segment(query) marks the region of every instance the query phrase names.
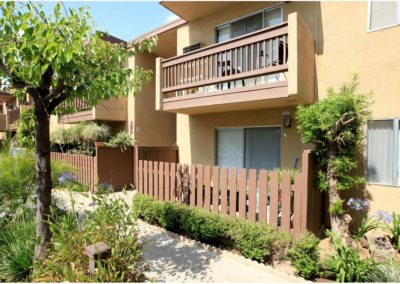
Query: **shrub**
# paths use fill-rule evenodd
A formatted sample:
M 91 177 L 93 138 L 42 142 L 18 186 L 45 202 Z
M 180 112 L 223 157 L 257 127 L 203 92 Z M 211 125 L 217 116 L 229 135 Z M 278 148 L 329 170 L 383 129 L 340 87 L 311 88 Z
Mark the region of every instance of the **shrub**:
M 392 234 L 392 242 L 396 248 L 399 253 L 400 251 L 400 214 L 395 214 L 397 213 L 393 212 L 393 218 L 392 225 L 393 226 L 389 227 Z
M 125 151 L 130 147 L 134 145 L 134 141 L 128 132 L 124 131 L 120 131 L 105 144 L 106 146 L 111 147 L 118 147 L 122 150 L 120 151 Z
M 35 142 L 35 132 L 34 107 L 26 109 L 26 108 L 21 110 L 21 113 L 19 121 L 18 119 L 17 136 L 18 142 L 21 147 L 26 147 L 30 148 L 34 146 Z
M 331 232 L 326 233 L 331 237 L 332 241 L 332 245 L 336 252 L 336 254 L 328 257 L 324 264 L 326 270 L 327 276 L 335 277 L 338 282 L 363 282 L 367 280 L 368 276 L 374 269 L 374 263 L 371 259 L 367 259 L 361 260 L 359 255 L 357 251 L 350 247 L 344 245 L 339 236 Z
M 318 249 L 319 240 L 316 236 L 309 232 L 304 233 L 304 234 L 294 241 L 292 247 L 288 251 L 288 256 L 301 277 L 311 280 L 318 276 L 320 272 L 320 263 Z
M 372 282 L 399 282 L 400 280 L 400 262 L 394 258 L 393 258 L 389 260 L 389 261 L 377 264 L 376 269 L 372 270 L 368 273 L 367 280 L 367 281 Z
M 277 231 L 266 225 L 261 223 L 253 223 L 249 221 L 229 219 L 201 208 L 191 208 L 185 205 L 177 205 L 173 203 L 156 201 L 148 195 L 136 194 L 133 199 L 133 214 L 136 218 L 140 218 L 152 224 L 156 224 L 173 232 L 184 234 L 191 238 L 207 243 L 236 249 L 244 256 L 260 262 L 264 262 L 270 260 L 272 256 L 276 255 L 286 248 L 290 242 L 290 236 L 284 232 Z
M 93 204 L 97 208 L 82 221 L 75 213 L 59 214 L 54 214 L 54 222 L 50 223 L 53 236 L 48 253 L 48 257 L 37 264 L 32 275 L 33 281 L 58 282 L 64 281 L 73 282 L 143 282 L 145 278 L 144 274 L 145 270 L 141 253 L 141 245 L 138 240 L 134 220 L 129 212 L 129 207 L 125 202 L 119 199 L 109 199 L 108 195 L 94 195 Z M 105 242 L 112 248 L 110 257 L 105 260 L 93 274 L 87 274 L 88 258 L 84 252 L 84 247 L 101 241 Z
M 16 222 L 10 222 L 2 229 L 2 233 L 0 235 L 0 281 L 12 282 L 27 281 L 31 273 L 33 265 L 33 255 L 35 243 L 35 224 L 32 217 L 32 220 L 23 220 Z

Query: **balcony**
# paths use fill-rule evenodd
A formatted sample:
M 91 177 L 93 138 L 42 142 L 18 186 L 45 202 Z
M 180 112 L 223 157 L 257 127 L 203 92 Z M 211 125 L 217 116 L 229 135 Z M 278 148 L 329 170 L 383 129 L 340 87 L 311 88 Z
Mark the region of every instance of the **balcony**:
M 22 108 L 18 107 L 12 110 L 8 110 L 7 113 L 0 113 L 0 132 L 11 131 L 16 131 L 17 127 L 17 121 L 18 121 L 20 117 L 21 109 Z
M 157 58 L 156 67 L 156 109 L 171 112 L 189 114 L 242 110 L 272 108 L 308 104 L 314 102 L 314 42 L 312 36 L 296 13 L 288 15 L 288 21 L 279 25 L 254 32 L 222 43 L 216 44 L 179 56 L 167 59 Z
M 0 114 L 0 132 L 4 132 L 8 130 L 7 118 L 7 114 L 1 113 Z
M 127 117 L 127 110 L 126 108 L 127 104 L 125 96 L 117 99 L 116 98 L 112 98 L 107 101 L 99 103 L 96 107 L 92 107 L 87 104 L 81 100 L 75 98 L 71 106 L 75 109 L 75 113 L 71 114 L 59 115 L 59 123 L 76 123 L 86 121 L 92 121 L 96 120 L 101 121 L 126 121 Z

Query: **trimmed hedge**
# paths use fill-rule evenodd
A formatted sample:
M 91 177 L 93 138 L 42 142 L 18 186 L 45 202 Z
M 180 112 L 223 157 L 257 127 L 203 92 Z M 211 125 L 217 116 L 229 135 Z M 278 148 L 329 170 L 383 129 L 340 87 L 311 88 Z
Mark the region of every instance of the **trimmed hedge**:
M 284 252 L 288 247 L 292 240 L 291 236 L 285 232 L 273 229 L 265 224 L 259 223 L 255 223 L 245 220 L 238 220 L 211 213 L 204 209 L 195 207 L 189 207 L 185 205 L 179 205 L 169 202 L 164 202 L 156 201 L 148 195 L 136 194 L 133 199 L 133 213 L 136 218 L 140 218 L 149 223 L 160 226 L 170 231 L 181 234 L 202 242 L 222 247 L 234 249 L 238 251 L 244 256 L 253 260 L 264 263 L 283 256 Z

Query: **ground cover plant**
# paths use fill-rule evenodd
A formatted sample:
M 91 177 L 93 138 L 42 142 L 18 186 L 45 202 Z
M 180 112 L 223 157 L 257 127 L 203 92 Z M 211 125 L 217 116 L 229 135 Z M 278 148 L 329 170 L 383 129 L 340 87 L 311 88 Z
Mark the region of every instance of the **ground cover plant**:
M 262 223 L 255 223 L 245 220 L 239 220 L 227 218 L 217 214 L 211 213 L 201 208 L 191 208 L 185 205 L 177 205 L 173 203 L 156 201 L 152 198 L 138 193 L 134 196 L 133 201 L 132 210 L 135 217 L 140 218 L 152 224 L 158 225 L 170 231 L 182 234 L 199 241 L 207 243 L 221 247 L 225 247 L 237 250 L 244 256 L 262 263 L 271 262 L 273 259 L 282 257 L 282 250 L 286 250 L 292 239 L 286 232 L 276 230 Z

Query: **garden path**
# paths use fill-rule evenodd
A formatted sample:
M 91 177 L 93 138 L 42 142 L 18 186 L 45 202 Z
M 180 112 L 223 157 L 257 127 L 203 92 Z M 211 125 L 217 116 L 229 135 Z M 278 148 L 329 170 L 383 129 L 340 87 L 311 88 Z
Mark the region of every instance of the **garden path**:
M 265 265 L 259 264 L 229 251 L 217 249 L 169 232 L 161 228 L 146 223 L 138 220 L 139 237 L 144 242 L 143 255 L 145 259 L 150 266 L 150 270 L 147 275 L 149 279 L 158 282 L 300 282 L 305 281 L 301 278 L 295 277 L 286 273 Z M 72 193 L 74 197 L 76 210 L 91 209 L 90 205 L 91 201 L 90 197 L 77 193 Z M 53 195 L 61 200 L 68 206 L 70 206 L 70 193 L 59 190 L 54 190 Z M 113 198 L 122 198 L 130 205 L 135 191 L 128 191 L 126 195 L 121 193 L 117 193 L 113 194 Z

